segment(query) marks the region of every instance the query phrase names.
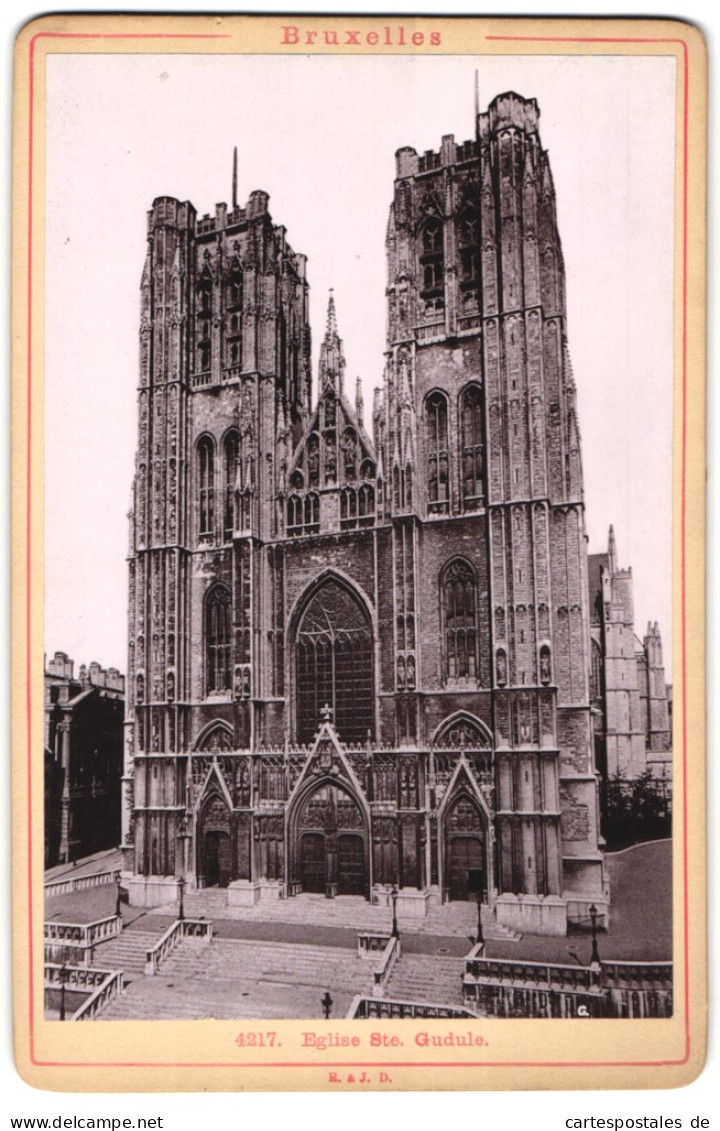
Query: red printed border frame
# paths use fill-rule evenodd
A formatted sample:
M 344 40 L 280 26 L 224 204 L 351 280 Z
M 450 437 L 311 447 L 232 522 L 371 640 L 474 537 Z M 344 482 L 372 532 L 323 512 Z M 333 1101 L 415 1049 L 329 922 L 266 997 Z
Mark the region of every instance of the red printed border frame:
M 684 1052 L 681 1058 L 650 1060 L 588 1060 L 378 1061 L 118 1061 L 45 1060 L 35 1056 L 35 1011 L 36 995 L 32 948 L 35 927 L 33 913 L 33 803 L 31 626 L 34 612 L 31 599 L 32 558 L 31 547 L 32 519 L 31 499 L 32 477 L 33 312 L 32 307 L 33 212 L 36 42 L 42 39 L 69 40 L 216 40 L 233 38 L 227 34 L 175 33 L 82 33 L 42 31 L 29 39 L 28 135 L 27 288 L 27 420 L 25 477 L 26 507 L 24 519 L 25 573 L 24 645 L 26 650 L 25 685 L 25 709 L 27 733 L 28 987 L 28 1021 L 29 1059 L 33 1066 L 59 1068 L 229 1068 L 233 1069 L 368 1068 L 445 1068 L 456 1069 L 511 1068 L 664 1067 L 686 1065 L 691 1055 L 689 960 L 689 892 L 687 752 L 687 501 L 688 231 L 689 61 L 687 44 L 684 39 L 665 37 L 636 37 L 484 36 L 487 42 L 567 44 L 668 44 L 682 48 L 682 129 L 681 368 L 681 396 L 680 603 L 682 695 L 681 708 L 681 745 L 683 836 L 682 845 L 683 903 L 682 912 L 684 967 Z

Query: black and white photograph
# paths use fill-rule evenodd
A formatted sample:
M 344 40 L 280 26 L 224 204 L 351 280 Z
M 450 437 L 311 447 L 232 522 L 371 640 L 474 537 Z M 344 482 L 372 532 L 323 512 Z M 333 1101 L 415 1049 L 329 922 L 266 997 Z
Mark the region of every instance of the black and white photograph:
M 673 1014 L 673 880 L 673 431 L 677 68 L 674 54 L 365 56 L 112 53 L 52 54 L 45 70 L 44 529 L 44 1018 L 55 1021 L 672 1018 Z

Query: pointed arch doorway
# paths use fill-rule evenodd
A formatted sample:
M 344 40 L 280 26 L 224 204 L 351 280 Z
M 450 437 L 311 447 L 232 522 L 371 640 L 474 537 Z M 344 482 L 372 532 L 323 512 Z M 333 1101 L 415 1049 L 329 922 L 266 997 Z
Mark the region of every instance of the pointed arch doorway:
M 444 817 L 444 853 L 445 857 L 444 878 L 445 898 L 449 901 L 475 901 L 479 892 L 484 903 L 488 901 L 489 882 L 488 863 L 488 832 L 487 821 L 477 802 L 469 793 L 461 792 L 451 800 Z
M 217 793 L 212 793 L 202 807 L 198 823 L 197 854 L 198 887 L 227 887 L 232 878 L 232 863 L 230 813 L 225 800 Z
M 366 819 L 356 799 L 345 788 L 327 779 L 311 790 L 299 804 L 293 824 L 294 851 L 293 855 L 294 887 L 296 891 L 320 893 L 330 898 L 339 895 L 355 895 L 369 898 L 370 885 L 368 832 Z

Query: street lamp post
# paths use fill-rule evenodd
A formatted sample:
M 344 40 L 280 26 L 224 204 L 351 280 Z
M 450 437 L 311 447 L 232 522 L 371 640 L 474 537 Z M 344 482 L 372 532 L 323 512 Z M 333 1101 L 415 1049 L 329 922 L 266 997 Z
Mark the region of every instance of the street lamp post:
M 477 911 L 478 915 L 477 924 L 477 937 L 476 944 L 484 946 L 485 941 L 484 938 L 482 922 L 482 893 L 479 889 L 476 893 Z
M 398 890 L 394 884 L 390 893 L 392 904 L 392 938 L 399 938 L 399 933 L 397 919 L 397 910 Z
M 597 923 L 598 909 L 594 903 L 589 906 L 589 912 L 591 921 L 592 941 L 592 947 L 590 963 L 601 965 L 597 942 Z
M 184 906 L 184 892 L 186 884 L 186 879 L 184 875 L 181 875 L 178 881 L 179 895 L 178 920 L 183 921 L 185 917 Z
M 181 861 L 181 874 L 178 880 L 179 899 L 178 916 L 178 920 L 183 921 L 185 917 L 184 906 L 184 893 L 187 882 L 187 843 L 191 836 L 188 828 L 189 820 L 189 814 L 186 812 L 183 816 L 180 825 L 180 829 L 178 833 L 178 840 L 180 841 L 181 851 L 180 855 Z
M 326 1020 L 330 1018 L 333 1000 L 328 989 L 321 1000 L 324 1017 Z
M 65 1021 L 66 1017 L 66 983 L 68 970 L 67 965 L 67 949 L 63 948 L 61 956 L 60 979 L 61 984 L 60 997 L 60 1013 L 59 1017 L 60 1021 Z

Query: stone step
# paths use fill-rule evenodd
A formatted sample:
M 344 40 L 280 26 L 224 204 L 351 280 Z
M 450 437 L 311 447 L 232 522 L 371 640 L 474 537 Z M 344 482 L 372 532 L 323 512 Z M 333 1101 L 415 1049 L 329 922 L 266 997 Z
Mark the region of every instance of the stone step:
M 265 1019 L 319 1018 L 323 1016 L 321 1000 L 327 990 L 334 1001 L 332 1017 L 345 1017 L 354 994 L 370 992 L 374 963 L 357 958 L 355 950 L 298 944 L 280 944 L 246 940 L 217 939 L 202 946 L 185 939 L 171 954 L 154 977 L 139 976 L 131 981 L 120 996 L 112 1000 L 101 1016 L 101 1020 L 146 1019 L 254 1018 Z
M 448 958 L 426 955 L 402 954 L 392 971 L 386 988 L 385 997 L 403 1000 L 420 1001 L 449 1005 L 462 1005 L 462 978 L 465 971 L 465 961 L 461 958 Z
M 126 974 L 144 973 L 146 954 L 158 940 L 163 932 L 144 931 L 131 929 L 125 931 L 117 938 L 102 944 L 95 948 L 94 964 L 101 968 L 121 970 Z
M 359 977 L 369 984 L 372 965 L 357 957 L 355 950 L 298 944 L 282 944 L 245 940 L 215 939 L 211 944 L 199 947 L 183 942 L 171 953 L 161 966 L 162 976 L 180 975 L 200 979 L 217 979 L 237 976 L 259 979 L 281 979 L 312 984 L 337 977 L 348 978 L 354 981 Z
M 278 922 L 345 927 L 358 930 L 390 931 L 392 914 L 390 907 L 374 905 L 358 896 L 339 896 L 330 900 L 319 894 L 303 893 L 290 899 L 264 898 L 256 905 L 245 907 L 229 907 L 227 889 L 212 888 L 185 894 L 185 914 L 191 918 L 204 918 L 212 920 L 241 920 L 251 922 Z M 422 918 L 405 917 L 399 909 L 398 920 L 402 932 L 449 936 L 475 937 L 477 930 L 477 908 L 473 902 L 452 902 L 441 904 L 431 901 L 426 916 Z M 521 938 L 518 933 L 497 924 L 490 909 L 484 906 L 482 913 L 483 929 L 486 938 L 510 940 Z M 177 911 L 177 904 L 169 904 L 158 910 L 162 913 L 174 916 Z

